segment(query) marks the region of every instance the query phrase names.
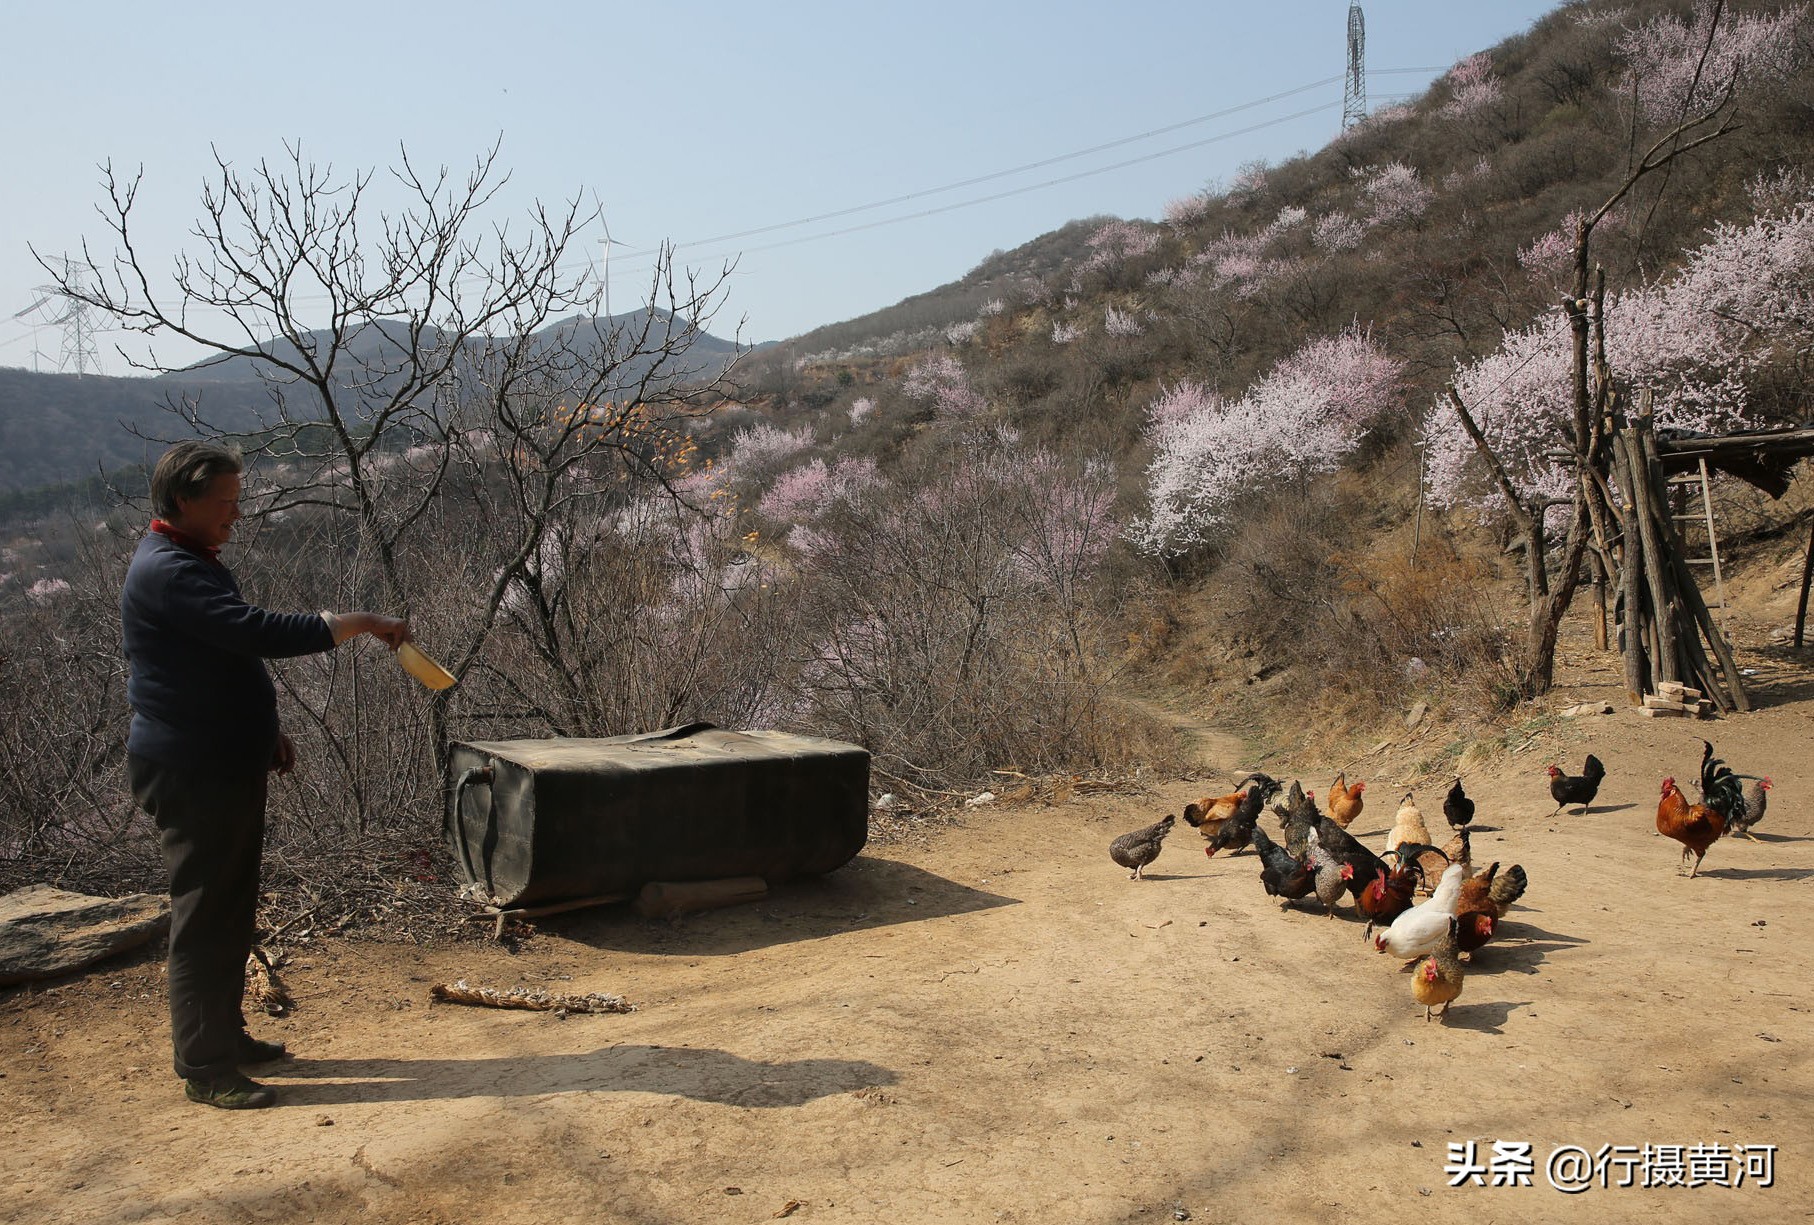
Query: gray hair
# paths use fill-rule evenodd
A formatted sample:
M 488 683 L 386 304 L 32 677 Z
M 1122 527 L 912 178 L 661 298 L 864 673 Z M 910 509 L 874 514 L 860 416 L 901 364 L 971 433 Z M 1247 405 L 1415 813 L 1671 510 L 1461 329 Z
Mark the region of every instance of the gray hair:
M 160 458 L 151 476 L 150 491 L 153 511 L 159 517 L 169 519 L 180 513 L 178 499 L 191 499 L 201 497 L 217 477 L 226 474 L 238 474 L 244 471 L 243 457 L 237 449 L 202 441 L 185 441 L 175 445 Z

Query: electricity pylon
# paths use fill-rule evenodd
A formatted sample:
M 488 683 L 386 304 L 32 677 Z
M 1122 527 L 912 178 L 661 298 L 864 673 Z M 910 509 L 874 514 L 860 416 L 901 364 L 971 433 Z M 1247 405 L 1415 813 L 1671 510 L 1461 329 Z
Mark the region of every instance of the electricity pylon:
M 1360 4 L 1356 2 L 1350 4 L 1347 31 L 1347 60 L 1342 127 L 1344 131 L 1365 119 L 1367 112 L 1364 59 L 1364 20 Z

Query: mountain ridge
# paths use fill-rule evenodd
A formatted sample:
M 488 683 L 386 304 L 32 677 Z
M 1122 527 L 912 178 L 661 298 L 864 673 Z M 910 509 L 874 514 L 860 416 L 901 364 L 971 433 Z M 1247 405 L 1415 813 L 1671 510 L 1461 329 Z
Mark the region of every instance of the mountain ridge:
M 259 366 L 281 376 L 281 372 L 254 357 L 234 356 L 201 361 L 182 368 L 147 376 L 73 375 L 0 367 L 0 495 L 42 490 L 155 460 L 167 438 L 193 435 L 179 406 L 190 404 L 202 418 L 229 430 L 257 430 L 260 410 L 270 405 L 271 390 Z M 696 339 L 683 370 L 704 379 L 752 348 L 707 332 Z M 560 318 L 534 334 L 550 344 L 579 339 L 594 317 L 578 315 Z M 381 341 L 354 335 L 344 352 L 369 363 L 396 351 L 393 335 Z M 651 315 L 647 309 L 611 315 L 613 324 L 634 334 Z M 272 350 L 279 358 L 294 359 L 300 351 L 287 341 L 284 348 Z M 633 363 L 624 372 L 631 382 L 641 369 Z M 665 324 L 665 312 L 655 312 L 654 327 Z M 308 338 L 325 338 L 329 333 L 315 331 Z

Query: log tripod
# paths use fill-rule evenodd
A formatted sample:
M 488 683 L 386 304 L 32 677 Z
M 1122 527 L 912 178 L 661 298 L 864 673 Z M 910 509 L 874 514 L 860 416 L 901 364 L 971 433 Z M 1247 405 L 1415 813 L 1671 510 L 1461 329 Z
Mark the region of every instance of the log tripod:
M 1631 703 L 1653 707 L 1643 696 L 1659 694 L 1662 684 L 1698 688 L 1722 713 L 1751 709 L 1732 650 L 1703 597 L 1690 568 L 1672 510 L 1654 428 L 1649 393 L 1644 392 L 1634 419 L 1613 422 L 1611 474 L 1624 503 L 1614 506 L 1622 536 L 1620 575 L 1623 621 L 1620 645 Z

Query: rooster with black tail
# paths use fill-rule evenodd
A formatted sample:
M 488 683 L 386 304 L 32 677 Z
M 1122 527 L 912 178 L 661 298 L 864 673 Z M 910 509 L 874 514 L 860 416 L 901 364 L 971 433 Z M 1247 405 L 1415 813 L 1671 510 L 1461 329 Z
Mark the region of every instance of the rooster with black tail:
M 1730 769 L 1724 761 L 1715 755 L 1710 741 L 1703 740 L 1704 748 L 1700 773 L 1701 803 L 1721 816 L 1728 832 L 1736 825 L 1743 826 L 1748 810 L 1748 803 L 1742 778 Z

